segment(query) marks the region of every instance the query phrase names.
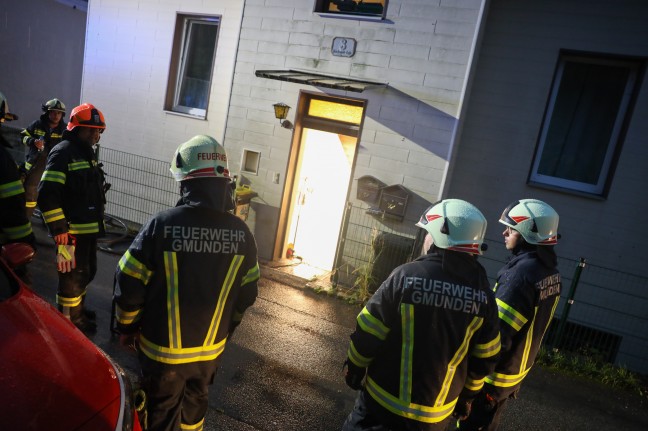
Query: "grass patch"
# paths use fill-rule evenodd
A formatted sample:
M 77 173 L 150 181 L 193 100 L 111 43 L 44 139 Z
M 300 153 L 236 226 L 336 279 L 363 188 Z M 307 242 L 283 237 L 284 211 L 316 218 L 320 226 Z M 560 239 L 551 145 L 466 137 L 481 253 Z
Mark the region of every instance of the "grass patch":
M 549 349 L 544 346 L 542 346 L 535 362 L 549 369 L 563 372 L 568 374 L 587 378 L 601 382 L 607 386 L 627 390 L 648 399 L 648 377 L 631 371 L 621 366 L 617 366 L 603 360 L 594 352 L 583 352 L 575 353 Z

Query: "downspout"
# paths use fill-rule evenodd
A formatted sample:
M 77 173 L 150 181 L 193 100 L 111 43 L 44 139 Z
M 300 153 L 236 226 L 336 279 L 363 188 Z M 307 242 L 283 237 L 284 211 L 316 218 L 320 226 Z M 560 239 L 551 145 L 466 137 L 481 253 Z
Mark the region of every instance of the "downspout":
M 459 147 L 468 103 L 464 103 L 469 99 L 473 81 L 477 66 L 477 61 L 481 45 L 489 7 L 490 7 L 490 0 L 482 0 L 472 44 L 468 60 L 468 66 L 466 69 L 466 73 L 459 103 L 459 116 L 453 127 L 452 136 L 447 156 L 447 160 L 438 198 L 442 199 L 447 197 L 449 185 L 451 181 L 449 180 L 453 173 L 455 162 L 455 157 Z
M 240 19 L 240 25 L 238 26 L 237 45 L 235 51 L 235 55 L 234 66 L 232 70 L 230 89 L 230 94 L 226 111 L 226 115 L 225 122 L 223 130 L 223 135 L 220 141 L 225 147 L 225 140 L 229 119 L 229 112 L 231 105 L 233 97 L 233 82 L 235 75 L 236 68 L 238 64 L 238 53 L 240 44 L 242 27 L 243 23 L 244 13 L 246 5 L 246 0 L 242 0 L 242 5 Z

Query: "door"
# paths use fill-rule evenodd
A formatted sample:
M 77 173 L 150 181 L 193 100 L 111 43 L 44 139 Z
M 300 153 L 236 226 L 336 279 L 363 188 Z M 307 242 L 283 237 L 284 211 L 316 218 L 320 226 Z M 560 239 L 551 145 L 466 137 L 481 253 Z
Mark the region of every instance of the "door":
M 285 235 L 282 239 L 284 252 L 283 257 L 297 257 L 310 266 L 329 271 L 333 269 L 344 211 L 349 191 L 357 149 L 360 126 L 364 114 L 365 102 L 354 99 L 329 97 L 319 94 L 302 93 L 297 116 L 293 149 L 289 168 L 291 181 L 289 185 L 290 195 L 289 208 L 287 212 Z

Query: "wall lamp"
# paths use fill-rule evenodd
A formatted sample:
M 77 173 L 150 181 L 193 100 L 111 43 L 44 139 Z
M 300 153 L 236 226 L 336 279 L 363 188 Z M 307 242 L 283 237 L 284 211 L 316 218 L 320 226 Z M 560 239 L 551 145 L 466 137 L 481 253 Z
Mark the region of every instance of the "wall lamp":
M 273 105 L 276 118 L 280 121 L 281 127 L 292 130 L 294 126 L 290 121 L 286 119 L 290 107 L 284 103 L 277 103 Z

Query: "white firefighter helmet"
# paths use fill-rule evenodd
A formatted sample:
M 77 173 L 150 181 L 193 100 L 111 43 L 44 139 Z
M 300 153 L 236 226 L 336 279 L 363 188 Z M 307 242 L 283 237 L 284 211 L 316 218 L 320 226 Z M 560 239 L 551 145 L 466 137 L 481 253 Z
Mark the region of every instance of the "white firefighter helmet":
M 519 232 L 527 243 L 538 245 L 554 245 L 557 243 L 559 218 L 558 213 L 549 205 L 541 200 L 533 199 L 523 199 L 512 203 L 502 212 L 499 222 Z
M 487 225 L 487 221 L 482 212 L 469 202 L 459 199 L 445 199 L 434 204 L 425 211 L 416 225 L 426 230 L 432 237 L 434 244 L 439 248 L 474 254 L 482 254 L 482 247 Z
M 170 170 L 176 182 L 198 178 L 221 178 L 230 179 L 226 153 L 224 147 L 212 137 L 205 135 L 197 135 L 192 138 L 178 147 L 172 160 Z

